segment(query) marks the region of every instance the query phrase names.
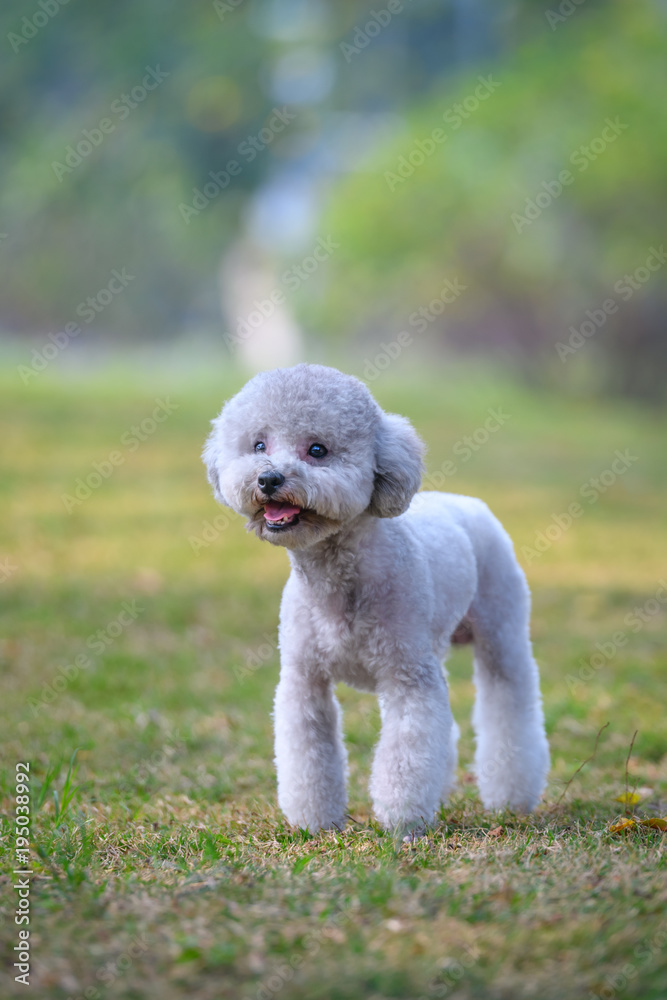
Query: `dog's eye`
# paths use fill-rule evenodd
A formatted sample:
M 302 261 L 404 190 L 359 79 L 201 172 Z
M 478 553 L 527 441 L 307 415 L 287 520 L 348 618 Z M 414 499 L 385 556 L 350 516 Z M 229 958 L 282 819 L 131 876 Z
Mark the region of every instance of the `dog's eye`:
M 257 452 L 262 452 L 266 451 L 266 446 L 264 442 L 263 441 L 259 441 L 255 443 L 254 447 L 254 451 Z
M 326 447 L 319 443 L 315 443 L 311 445 L 308 451 L 308 455 L 315 458 L 322 458 L 326 456 L 328 452 Z

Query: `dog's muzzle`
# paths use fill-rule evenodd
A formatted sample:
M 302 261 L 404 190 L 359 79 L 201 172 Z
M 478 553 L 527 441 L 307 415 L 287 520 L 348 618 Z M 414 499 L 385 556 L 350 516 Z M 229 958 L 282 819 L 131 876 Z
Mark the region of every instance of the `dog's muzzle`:
M 271 470 L 259 475 L 257 480 L 259 488 L 269 498 L 285 481 L 285 477 L 279 472 L 275 470 Z
M 259 491 L 261 495 L 258 499 L 264 508 L 263 515 L 266 527 L 269 531 L 278 532 L 296 525 L 302 512 L 302 508 L 289 501 L 277 499 L 273 499 L 274 495 L 285 482 L 285 476 L 276 470 L 269 470 L 259 475 L 257 481 Z

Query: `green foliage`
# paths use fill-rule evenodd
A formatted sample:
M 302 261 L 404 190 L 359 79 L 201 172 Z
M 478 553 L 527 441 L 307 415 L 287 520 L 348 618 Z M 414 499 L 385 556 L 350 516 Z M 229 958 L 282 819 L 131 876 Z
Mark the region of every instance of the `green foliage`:
M 662 264 L 626 292 L 613 286 L 644 265 L 653 248 L 660 248 L 666 229 L 667 122 L 661 106 L 667 85 L 666 24 L 661 6 L 648 0 L 630 4 L 617 0 L 599 7 L 572 7 L 573 14 L 550 30 L 546 23 L 524 46 L 484 67 L 495 89 L 475 106 L 476 73 L 449 79 L 408 115 L 408 129 L 378 155 L 368 170 L 341 181 L 330 202 L 325 227 L 342 244 L 327 267 L 327 294 L 303 302 L 303 316 L 332 336 L 362 336 L 376 343 L 393 341 L 401 329 L 426 345 L 499 353 L 543 380 L 618 390 L 652 398 L 664 395 L 667 354 L 664 319 L 667 296 L 667 265 Z M 445 279 L 458 279 L 467 290 L 418 327 L 408 316 L 438 298 Z M 588 326 L 576 350 L 558 355 L 556 343 L 569 344 L 572 325 L 578 330 L 611 296 L 617 308 L 591 334 Z M 568 184 L 557 181 L 563 170 L 571 175 Z M 437 128 L 445 138 L 431 139 Z
M 38 786 L 36 805 L 37 811 L 43 806 L 50 791 L 51 791 L 54 805 L 54 825 L 59 826 L 64 820 L 80 789 L 75 784 L 77 769 L 75 762 L 76 756 L 80 748 L 75 748 L 71 756 L 69 764 L 63 783 L 62 791 L 60 792 L 53 786 L 60 772 L 62 762 L 52 767 L 47 767 L 46 773 L 42 781 Z
M 82 322 L 75 308 L 106 285 L 113 269 L 127 268 L 134 280 L 114 305 L 114 320 L 97 321 L 89 332 L 98 337 L 112 326 L 118 338 L 155 336 L 187 326 L 195 329 L 217 311 L 216 267 L 225 244 L 230 239 L 242 199 L 270 167 L 273 150 L 245 165 L 230 194 L 214 197 L 197 217 L 185 221 L 178 205 L 192 203 L 194 190 L 209 181 L 209 171 L 220 171 L 236 154 L 240 141 L 261 129 L 273 106 L 258 86 L 258 72 L 267 47 L 252 31 L 244 12 L 234 9 L 221 19 L 210 0 L 166 5 L 155 0 L 120 0 L 111 6 L 84 1 L 62 5 L 49 22 L 23 43 L 24 19 L 41 10 L 13 0 L 2 7 L 0 30 L 6 50 L 0 73 L 0 116 L 5 144 L 0 150 L 3 179 L 0 214 L 3 242 L 3 306 L 6 325 L 13 328 L 59 330 L 69 322 Z M 134 88 L 141 88 L 147 70 L 158 68 L 165 79 L 137 101 L 131 97 Z M 83 130 L 99 133 L 94 147 L 76 163 L 76 145 L 86 138 Z M 106 117 L 113 129 L 102 134 L 98 123 Z M 69 146 L 75 147 L 75 155 L 66 161 Z

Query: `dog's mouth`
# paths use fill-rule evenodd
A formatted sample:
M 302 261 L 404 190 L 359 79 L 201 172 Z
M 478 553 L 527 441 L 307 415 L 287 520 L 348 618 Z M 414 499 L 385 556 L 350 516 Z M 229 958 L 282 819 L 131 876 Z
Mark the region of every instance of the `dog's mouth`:
M 302 508 L 286 502 L 270 501 L 265 506 L 263 515 L 267 529 L 273 532 L 280 532 L 294 526 L 298 523 Z

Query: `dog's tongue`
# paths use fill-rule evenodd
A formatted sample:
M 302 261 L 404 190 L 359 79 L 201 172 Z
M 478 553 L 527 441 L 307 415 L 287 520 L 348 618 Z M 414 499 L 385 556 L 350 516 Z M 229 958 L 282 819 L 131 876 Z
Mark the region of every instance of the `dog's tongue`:
M 272 521 L 280 520 L 285 517 L 297 515 L 301 512 L 301 508 L 288 503 L 270 502 L 265 506 L 264 515 L 265 519 Z

